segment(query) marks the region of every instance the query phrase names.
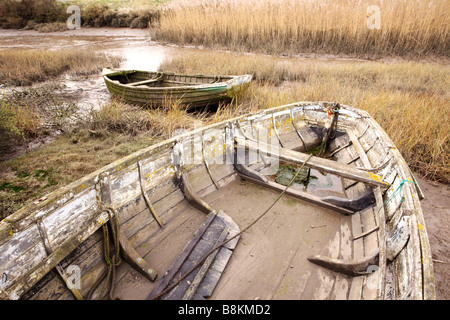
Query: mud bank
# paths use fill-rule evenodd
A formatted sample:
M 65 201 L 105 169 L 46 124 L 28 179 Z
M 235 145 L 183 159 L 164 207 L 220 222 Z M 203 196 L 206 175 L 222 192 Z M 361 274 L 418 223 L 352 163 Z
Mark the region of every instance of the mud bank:
M 421 203 L 423 210 L 426 226 L 431 247 L 435 277 L 436 293 L 437 300 L 450 300 L 450 231 L 449 227 L 450 223 L 450 189 L 448 185 L 435 182 L 431 182 L 421 178 L 415 173 L 417 181 L 421 187 L 425 197 Z
M 82 29 L 50 33 L 43 33 L 33 30 L 0 30 L 0 50 L 34 49 L 55 50 L 65 50 L 75 48 L 80 49 L 93 49 L 104 53 L 108 56 L 120 56 L 122 60 L 120 67 L 127 69 L 138 69 L 156 71 L 161 63 L 173 48 L 167 48 L 152 41 L 148 30 L 139 29 L 115 28 L 80 28 Z M 85 107 L 89 105 L 96 106 L 109 101 L 110 97 L 100 73 L 89 76 L 75 76 L 66 74 L 59 78 L 54 80 L 65 86 L 65 95 L 70 96 L 76 96 L 77 104 Z M 99 66 L 100 71 L 103 66 Z

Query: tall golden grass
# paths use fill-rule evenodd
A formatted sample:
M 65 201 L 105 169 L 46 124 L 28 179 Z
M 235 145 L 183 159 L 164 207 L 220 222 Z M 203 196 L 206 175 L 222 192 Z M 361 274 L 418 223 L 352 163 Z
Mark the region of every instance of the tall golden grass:
M 323 0 L 319 1 L 305 0 L 241 0 L 175 1 L 162 14 L 159 27 L 154 30 L 154 39 L 181 44 L 190 44 L 275 54 L 293 54 L 306 52 L 356 55 L 361 56 L 395 55 L 408 56 L 441 55 L 449 57 L 450 8 L 448 1 L 432 0 Z M 380 29 L 369 29 L 366 23 L 372 12 L 366 12 L 370 5 L 377 5 L 380 9 Z
M 219 52 L 198 52 L 189 54 L 183 54 L 172 58 L 161 65 L 160 69 L 167 71 L 180 71 L 188 73 L 232 74 L 251 73 L 255 75 L 255 80 L 247 92 L 230 106 L 224 106 L 212 117 L 206 120 L 214 122 L 240 114 L 277 106 L 298 101 L 335 101 L 368 111 L 390 136 L 400 150 L 412 169 L 430 179 L 450 183 L 450 113 L 448 108 L 450 79 L 448 66 L 431 63 L 413 62 L 349 61 L 289 58 Z
M 103 53 L 99 54 L 93 50 L 75 49 L 65 50 L 10 50 L 0 51 L 0 83 L 8 85 L 14 85 L 18 86 L 25 85 L 31 85 L 32 83 L 51 79 L 67 71 L 76 74 L 89 75 L 101 71 L 102 66 L 109 65 L 116 67 L 121 58 L 113 57 L 108 57 Z

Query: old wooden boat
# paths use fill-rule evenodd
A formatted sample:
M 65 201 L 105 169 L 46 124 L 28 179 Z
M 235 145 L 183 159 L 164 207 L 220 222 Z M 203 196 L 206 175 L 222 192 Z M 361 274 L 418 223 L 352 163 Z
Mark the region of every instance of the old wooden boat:
M 152 72 L 132 70 L 119 70 L 103 69 L 103 77 L 106 85 L 111 94 L 129 103 L 142 105 L 155 106 L 160 106 L 168 102 L 179 103 L 195 107 L 199 106 L 214 105 L 222 102 L 231 100 L 235 95 L 248 86 L 252 78 L 252 75 L 243 75 L 229 76 L 217 75 L 213 76 L 203 75 L 192 75 L 178 74 L 167 72 Z
M 0 297 L 4 299 L 102 299 L 110 297 L 125 299 L 435 299 L 435 289 L 430 248 L 420 202 L 422 194 L 401 154 L 380 126 L 364 111 L 333 103 L 319 102 L 299 102 L 239 117 L 186 132 L 123 158 L 57 191 L 0 221 Z M 304 168 L 308 168 L 305 179 L 298 180 Z M 290 174 L 281 176 L 282 168 Z M 107 270 L 112 276 L 103 278 Z

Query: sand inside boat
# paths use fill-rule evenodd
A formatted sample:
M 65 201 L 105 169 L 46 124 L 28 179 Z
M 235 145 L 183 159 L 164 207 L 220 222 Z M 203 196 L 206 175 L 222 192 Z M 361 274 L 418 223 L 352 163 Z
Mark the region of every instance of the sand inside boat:
M 343 230 L 341 235 L 341 227 L 349 225 L 349 217 L 285 195 L 266 215 L 242 235 L 214 292 L 210 299 L 313 299 L 346 298 L 350 279 L 345 276 L 320 268 L 308 261 L 307 257 L 317 254 L 337 257 L 340 251 L 342 236 L 350 236 L 350 229 Z M 183 201 L 171 210 L 171 223 L 148 243 L 143 245 L 153 247 L 144 258 L 161 274 L 170 267 L 185 244 L 189 240 L 205 219 L 206 215 Z M 264 212 L 275 200 L 280 193 L 237 178 L 234 181 L 222 188 L 207 195 L 203 199 L 213 207 L 222 210 L 228 215 L 243 229 Z M 116 297 L 123 299 L 145 299 L 155 286 L 127 264 L 122 264 L 119 270 L 119 278 L 115 291 Z M 337 285 L 346 290 L 335 290 Z

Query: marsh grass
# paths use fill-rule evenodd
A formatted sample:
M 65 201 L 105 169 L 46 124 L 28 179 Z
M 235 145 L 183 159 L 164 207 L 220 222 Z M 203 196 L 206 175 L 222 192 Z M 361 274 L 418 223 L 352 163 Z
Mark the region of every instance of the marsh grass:
M 62 95 L 64 91 L 64 85 L 52 82 L 48 82 L 37 86 L 17 89 L 12 89 L 0 99 L 0 134 L 2 138 L 0 141 L 0 152 L 8 153 L 17 146 L 23 146 L 31 139 L 46 136 L 55 131 L 63 131 L 72 126 L 73 123 L 79 120 L 80 112 L 75 103 L 68 102 Z
M 5 86 L 0 97 L 0 133 L 2 137 L 0 141 L 0 150 L 4 151 L 15 145 L 20 145 L 50 129 L 64 130 L 65 126 L 76 113 L 76 106 L 57 96 L 63 91 L 63 85 L 58 83 L 57 77 L 66 72 L 73 76 L 87 76 L 99 72 L 101 67 L 107 65 L 117 67 L 120 60 L 118 57 L 108 57 L 104 54 L 99 54 L 91 50 L 80 50 L 22 50 L 0 51 L 0 84 Z M 55 81 L 29 86 L 33 84 L 45 81 L 51 79 Z M 24 86 L 20 88 L 7 88 L 11 86 Z
M 36 82 L 40 82 L 54 78 L 66 72 L 76 75 L 89 75 L 101 71 L 101 66 L 106 66 L 117 67 L 118 63 L 120 59 L 116 57 L 107 57 L 104 53 L 100 54 L 93 50 L 75 49 L 69 50 L 8 50 L 0 51 L 0 84 L 19 86 L 30 85 Z
M 449 56 L 450 8 L 447 1 L 391 0 L 324 0 L 320 1 L 298 0 L 278 0 L 274 1 L 252 0 L 243 1 L 235 0 L 198 0 L 194 1 L 173 1 L 162 14 L 158 26 L 154 31 L 154 39 L 185 45 L 202 45 L 212 48 L 220 48 L 276 54 L 320 53 L 341 54 L 364 57 L 394 55 L 418 57 L 426 55 L 438 55 Z M 368 17 L 367 8 L 371 5 L 377 5 L 380 9 L 381 24 L 379 29 L 368 29 L 367 24 Z
M 448 105 L 450 80 L 448 66 L 439 64 L 408 61 L 399 62 L 349 61 L 290 58 L 278 58 L 269 56 L 212 52 L 198 52 L 174 57 L 161 65 L 160 70 L 171 71 L 181 70 L 187 73 L 233 74 L 250 73 L 255 75 L 255 80 L 245 94 L 230 105 L 222 107 L 209 121 L 218 121 L 241 114 L 299 101 L 335 101 L 368 111 L 390 136 L 405 158 L 412 169 L 428 178 L 446 183 L 450 183 L 450 117 Z
M 81 127 L 87 128 L 92 133 L 101 135 L 118 134 L 116 133 L 132 136 L 144 135 L 148 137 L 153 137 L 159 139 L 168 139 L 178 129 L 187 129 L 191 128 L 195 120 L 201 120 L 206 118 L 205 113 L 197 113 L 195 114 L 188 112 L 187 108 L 176 101 L 167 101 L 164 106 L 157 108 L 144 108 L 140 106 L 132 106 L 117 100 L 114 100 L 101 106 L 99 110 L 92 109 Z
M 56 136 L 55 140 L 25 154 L 7 161 L 0 162 L 0 220 L 27 204 L 116 160 L 155 143 L 171 137 L 173 133 L 180 129 L 188 130 L 193 128 L 194 121 L 201 119 L 206 119 L 206 115 L 202 113 L 193 114 L 177 103 L 170 103 L 160 109 L 152 110 L 125 104 L 119 101 L 113 101 L 105 103 L 83 115 L 78 115 L 64 133 Z M 45 174 L 35 176 L 40 172 Z

